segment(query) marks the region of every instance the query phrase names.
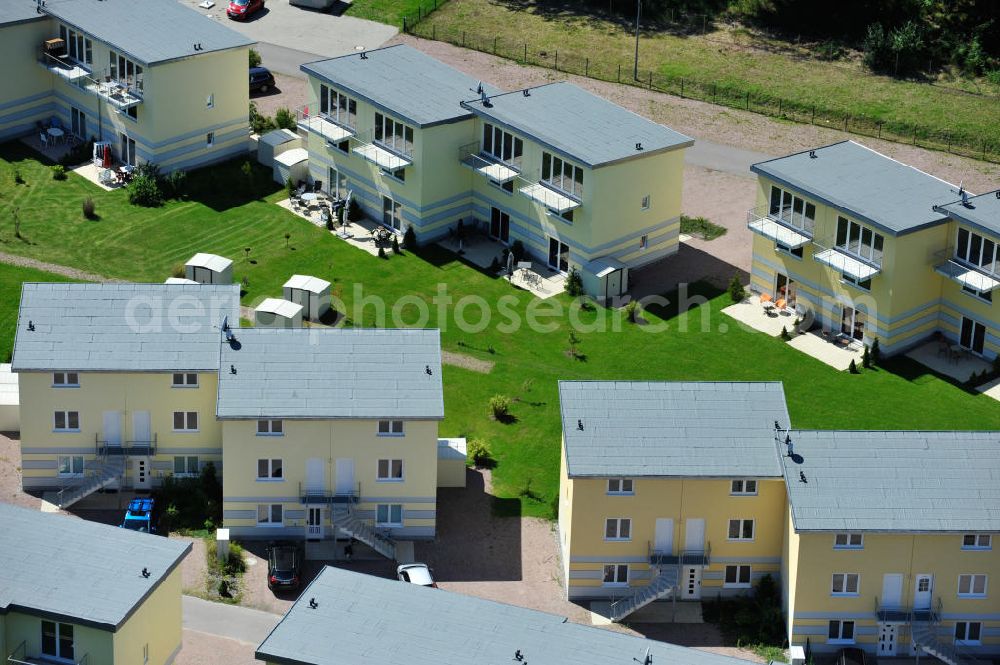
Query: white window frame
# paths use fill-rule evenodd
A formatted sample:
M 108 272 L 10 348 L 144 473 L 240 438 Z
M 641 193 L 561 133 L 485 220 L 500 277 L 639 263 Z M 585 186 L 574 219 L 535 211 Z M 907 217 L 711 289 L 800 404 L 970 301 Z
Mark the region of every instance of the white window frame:
M 357 127 L 357 101 L 345 94 L 324 84 L 320 84 L 320 113 L 333 122 L 353 130 Z
M 982 644 L 982 621 L 956 621 L 953 633 L 955 645 L 964 645 L 977 646 Z M 973 626 L 977 626 L 976 632 L 979 636 L 975 639 L 970 639 L 970 634 Z
M 377 426 L 377 435 L 381 437 L 400 437 L 405 436 L 404 422 L 401 420 L 379 420 Z
M 206 99 L 206 108 L 211 109 L 215 107 L 214 93 L 210 93 Z
M 831 574 L 831 596 L 840 597 L 855 597 L 860 595 L 860 573 L 839 572 Z M 854 591 L 850 590 L 852 578 L 854 583 Z M 838 583 L 838 577 L 841 589 L 837 591 Z
M 256 427 L 256 436 L 262 436 L 279 437 L 284 435 L 283 424 L 283 420 L 279 419 L 258 419 Z
M 648 235 L 645 234 L 640 237 L 639 248 L 641 250 L 646 250 L 648 247 Z
M 723 581 L 723 588 L 752 588 L 752 566 L 749 564 L 729 564 L 725 566 Z M 729 579 L 731 570 L 734 574 L 734 581 L 730 583 Z M 746 581 L 743 581 L 744 576 Z
M 257 504 L 257 526 L 271 528 L 283 526 L 283 520 L 284 516 L 283 505 L 278 503 L 271 504 Z M 263 522 L 261 519 L 262 508 L 266 514 Z M 279 519 L 275 520 L 275 510 L 276 508 Z
M 206 133 L 206 147 L 213 147 L 215 144 L 215 131 L 211 131 Z
M 992 535 L 985 533 L 967 533 L 962 535 L 962 545 L 961 549 L 966 550 L 983 551 L 992 549 Z M 974 539 L 972 545 L 965 542 L 970 538 Z
M 490 157 L 517 170 L 521 170 L 524 143 L 522 138 L 491 123 L 484 123 L 481 141 L 481 153 Z
M 383 527 L 402 527 L 404 522 L 404 509 L 403 504 L 397 503 L 376 504 L 376 526 Z M 398 520 L 395 521 L 392 519 L 394 511 L 398 511 Z M 386 519 L 382 520 L 382 512 L 384 511 Z
M 282 458 L 257 458 L 256 469 L 256 482 L 283 482 L 285 479 L 283 471 L 284 467 Z M 262 467 L 262 462 L 266 465 L 265 475 L 261 475 Z
M 641 202 L 641 210 L 645 211 L 650 209 L 651 205 L 651 195 L 647 194 L 642 197 Z
M 727 528 L 727 540 L 733 542 L 750 542 L 755 541 L 756 531 L 755 519 L 749 518 L 730 518 Z M 734 522 L 739 524 L 737 537 L 732 537 L 731 534 Z M 745 531 L 745 526 L 749 521 L 751 534 L 748 538 L 744 535 Z
M 405 482 L 405 469 L 404 460 L 400 458 L 382 458 L 377 460 L 376 467 L 376 482 Z M 399 473 L 398 478 L 393 472 L 394 463 L 398 463 L 398 469 Z M 386 475 L 382 477 L 382 463 L 386 462 Z
M 86 461 L 83 455 L 66 454 L 57 456 L 57 476 L 63 478 L 83 477 L 86 467 Z M 68 460 L 69 472 L 62 472 L 63 465 L 63 460 Z M 78 467 L 75 462 L 79 462 Z M 73 469 L 78 468 L 78 470 Z
M 607 482 L 606 494 L 614 496 L 630 496 L 635 494 L 635 483 L 633 478 L 609 478 Z
M 612 563 L 608 564 L 604 564 L 602 570 L 602 586 L 609 587 L 625 587 L 629 586 L 630 574 L 630 568 L 627 564 Z M 624 581 L 621 580 L 621 574 L 624 570 Z M 608 573 L 611 572 L 611 581 L 608 581 Z
M 172 379 L 171 388 L 195 388 L 199 387 L 198 373 L 190 372 L 174 372 L 172 375 Z M 181 381 L 177 381 L 179 377 Z
M 988 575 L 981 573 L 967 573 L 959 575 L 957 590 L 958 588 L 958 598 L 983 598 L 987 597 L 988 589 Z M 982 578 L 982 592 L 975 592 L 975 583 L 978 578 Z M 962 592 L 963 578 L 969 578 L 968 591 Z
M 373 134 L 373 142 L 391 151 L 407 157 L 412 157 L 414 145 L 414 129 L 410 126 L 385 113 L 375 112 L 375 128 Z
M 827 641 L 828 644 L 854 644 L 856 641 L 856 630 L 857 628 L 855 620 L 835 620 L 829 620 L 828 626 Z M 845 632 L 844 627 L 849 624 L 851 627 L 851 636 L 846 638 L 844 636 Z M 830 637 L 831 630 L 835 623 L 837 626 L 837 633 L 838 637 Z
M 859 550 L 864 548 L 864 543 L 863 534 L 858 532 L 843 532 L 834 534 L 834 549 L 851 550 Z
M 80 388 L 78 372 L 54 372 L 53 375 L 52 386 L 59 388 Z
M 199 457 L 196 455 L 175 455 L 173 458 L 173 475 L 176 477 L 196 477 L 200 475 L 200 470 Z M 185 470 L 179 473 L 177 469 L 179 461 L 181 462 L 180 466 Z
M 813 236 L 815 228 L 816 205 L 808 200 L 772 184 L 768 204 L 769 216 Z M 812 212 L 810 218 L 809 214 L 810 208 Z M 777 201 L 774 200 L 777 193 Z
M 584 169 L 560 156 L 543 150 L 542 157 L 542 165 L 540 181 L 548 186 L 573 198 L 579 200 L 583 199 L 585 179 Z
M 627 542 L 632 540 L 631 518 L 617 517 L 613 518 L 606 518 L 604 521 L 604 540 L 610 542 Z M 616 535 L 610 536 L 608 535 L 611 530 Z M 608 528 L 614 523 L 614 529 Z
M 60 37 L 65 41 L 67 57 L 77 63 L 89 67 L 93 65 L 93 41 L 83 33 L 67 26 L 64 24 L 60 24 Z
M 745 478 L 743 479 L 733 479 L 730 484 L 730 494 L 733 496 L 755 496 L 758 494 L 759 482 L 755 479 Z M 752 486 L 753 489 L 748 489 Z
M 835 247 L 840 251 L 877 266 L 881 266 L 885 256 L 885 236 L 877 231 L 871 226 L 860 223 L 844 216 L 839 214 L 835 228 L 834 243 Z M 846 222 L 846 229 L 844 243 L 839 242 L 841 221 Z M 876 250 L 875 246 L 881 238 L 881 249 Z M 864 242 L 866 233 L 870 235 L 867 246 Z M 857 229 L 857 238 L 853 238 L 855 229 Z
M 80 416 L 78 411 L 68 410 L 56 410 L 53 416 L 53 432 L 62 432 L 69 433 L 80 432 Z M 58 427 L 58 417 L 62 413 L 63 421 L 63 427 Z M 76 418 L 76 427 L 69 426 L 72 420 L 71 416 Z
M 199 416 L 197 411 L 174 411 L 172 418 L 173 432 L 178 433 L 194 433 L 199 432 Z M 183 427 L 177 428 L 177 416 L 182 413 Z M 192 417 L 194 426 L 192 428 Z
M 955 252 L 954 257 L 965 264 L 992 275 L 1000 275 L 1000 246 L 992 239 L 965 227 L 959 226 L 956 232 Z M 977 251 L 973 253 L 973 242 L 975 236 L 979 238 Z M 988 244 L 992 246 L 992 254 L 987 248 Z M 964 244 L 961 237 L 964 233 L 966 236 Z
M 44 638 L 42 638 L 39 644 L 42 655 L 44 659 L 72 663 L 76 662 L 76 632 L 74 624 L 48 620 L 42 620 L 39 625 L 40 631 L 39 635 L 44 637 L 45 625 L 46 623 L 54 625 L 55 645 L 55 653 L 51 654 L 43 652 L 44 644 Z M 72 632 L 71 647 L 72 653 L 66 654 L 62 654 L 62 633 L 64 628 L 69 628 L 69 632 Z

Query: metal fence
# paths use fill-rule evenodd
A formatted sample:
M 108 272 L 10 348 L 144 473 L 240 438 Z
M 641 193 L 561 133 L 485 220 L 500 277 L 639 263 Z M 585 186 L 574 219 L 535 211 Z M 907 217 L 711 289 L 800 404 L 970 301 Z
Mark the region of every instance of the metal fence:
M 676 77 L 640 68 L 635 77 L 633 61 L 592 60 L 588 57 L 535 47 L 525 41 L 507 38 L 497 34 L 486 35 L 458 28 L 440 27 L 433 23 L 406 22 L 405 30 L 415 36 L 445 42 L 527 64 L 600 80 L 625 84 L 799 123 L 827 127 L 853 134 L 917 146 L 1000 164 L 1000 141 L 903 122 L 857 115 L 811 103 L 787 99 L 742 86 L 685 77 Z M 443 1 L 439 0 L 432 5 L 436 7 Z

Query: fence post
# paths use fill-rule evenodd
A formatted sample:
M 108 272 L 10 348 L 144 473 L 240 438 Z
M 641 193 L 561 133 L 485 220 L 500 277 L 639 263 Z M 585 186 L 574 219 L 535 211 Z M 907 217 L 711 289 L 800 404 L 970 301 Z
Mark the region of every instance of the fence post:
M 422 5 L 418 5 L 418 22 L 422 20 L 423 19 L 422 10 Z
M 713 104 L 716 103 L 717 93 L 717 84 L 713 82 L 713 94 L 712 96 Z
M 812 106 L 812 115 L 811 124 L 815 124 L 815 121 L 816 107 L 814 103 Z
M 845 114 L 844 121 L 844 132 L 848 132 L 848 128 L 849 114 Z
M 750 105 L 751 93 L 748 91 L 746 95 L 746 109 L 750 111 Z
M 436 40 L 436 24 L 433 24 L 432 27 L 432 40 Z
M 528 58 L 527 49 L 527 45 L 525 41 L 524 46 L 524 64 L 527 64 Z
M 465 47 L 466 39 L 466 31 L 463 30 L 462 35 L 462 40 L 461 44 L 463 48 Z
M 402 21 L 403 21 L 402 26 L 402 31 L 404 34 L 407 33 L 407 20 L 406 16 L 403 16 Z
M 882 121 L 879 121 L 877 124 L 877 138 L 881 139 Z
M 554 57 L 554 67 L 557 72 L 559 70 L 558 65 L 558 50 L 555 50 Z
M 496 55 L 497 51 L 497 45 L 498 37 L 499 36 L 495 35 L 494 40 L 493 50 L 493 54 Z
M 652 71 L 650 70 L 648 78 L 648 86 L 651 91 L 652 88 Z
M 589 77 L 589 58 L 588 56 L 585 60 L 585 77 Z
M 620 83 L 621 64 L 619 62 L 618 65 L 618 69 L 617 78 L 617 82 Z
M 782 117 L 782 113 L 783 99 L 779 97 L 778 112 L 778 118 Z
M 912 143 L 915 147 L 917 140 L 917 128 L 915 124 L 913 128 L 913 134 Z

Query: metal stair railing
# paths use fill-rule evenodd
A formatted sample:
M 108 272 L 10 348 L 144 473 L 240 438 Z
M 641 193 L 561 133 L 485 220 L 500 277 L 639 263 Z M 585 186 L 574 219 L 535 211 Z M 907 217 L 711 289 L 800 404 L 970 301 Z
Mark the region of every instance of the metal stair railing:
M 656 568 L 657 572 L 647 585 L 640 587 L 631 595 L 611 603 L 609 618 L 613 621 L 617 622 L 645 606 L 668 595 L 672 595 L 676 600 L 677 588 L 677 576 L 673 573 L 674 568 L 669 568 Z

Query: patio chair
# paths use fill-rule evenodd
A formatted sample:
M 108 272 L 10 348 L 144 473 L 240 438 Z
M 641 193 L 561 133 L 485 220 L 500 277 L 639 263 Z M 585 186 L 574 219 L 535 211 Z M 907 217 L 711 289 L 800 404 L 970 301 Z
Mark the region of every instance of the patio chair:
M 50 126 L 53 127 L 58 128 L 62 128 L 61 122 L 57 116 L 52 116 L 50 120 Z
M 43 132 L 39 134 L 40 143 L 43 148 L 47 148 L 49 147 L 48 138 L 47 134 Z
M 313 183 L 313 192 L 319 194 L 323 193 L 322 192 L 322 184 L 323 184 L 321 180 L 315 180 Z

